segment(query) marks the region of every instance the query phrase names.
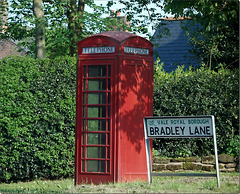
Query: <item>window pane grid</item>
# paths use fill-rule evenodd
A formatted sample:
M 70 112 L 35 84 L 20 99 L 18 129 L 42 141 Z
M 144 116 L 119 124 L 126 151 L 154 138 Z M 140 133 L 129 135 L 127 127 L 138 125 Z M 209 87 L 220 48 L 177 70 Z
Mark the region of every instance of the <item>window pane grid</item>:
M 110 92 L 111 88 L 111 70 L 110 65 L 103 65 L 97 66 L 87 65 L 82 69 L 84 70 L 83 87 L 84 90 L 83 95 L 83 118 L 84 116 L 83 122 L 82 135 L 83 139 L 82 144 L 82 153 L 81 157 L 82 165 L 82 172 L 89 173 L 99 173 L 110 174 L 110 136 L 111 138 L 110 129 L 110 110 L 111 96 Z

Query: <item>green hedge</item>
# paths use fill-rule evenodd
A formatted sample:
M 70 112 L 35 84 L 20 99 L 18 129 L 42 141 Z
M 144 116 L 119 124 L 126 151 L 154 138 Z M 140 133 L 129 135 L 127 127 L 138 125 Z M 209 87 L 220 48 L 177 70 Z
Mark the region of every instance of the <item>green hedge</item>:
M 54 179 L 73 176 L 74 172 L 74 156 L 75 106 L 76 68 L 76 58 L 63 57 L 52 60 L 38 60 L 26 57 L 13 57 L 8 59 L 4 59 L 0 61 L 0 182 L 7 182 L 40 178 Z M 238 154 L 238 71 L 232 71 L 221 69 L 218 73 L 202 69 L 195 71 L 184 71 L 180 69 L 171 74 L 165 73 L 161 67 L 156 67 L 156 71 L 154 77 L 154 115 L 164 116 L 165 115 L 214 115 L 216 118 L 217 134 L 219 153 Z M 158 149 L 162 155 L 169 156 L 176 156 L 209 154 L 207 151 L 213 152 L 212 140 L 201 139 L 179 140 L 159 139 L 154 141 L 155 149 Z
M 165 72 L 161 63 L 161 65 L 156 66 L 154 77 L 154 115 L 161 116 L 180 116 L 213 115 L 215 116 L 218 149 L 219 153 L 225 153 L 237 156 L 239 153 L 239 130 L 239 77 L 238 70 L 233 71 L 225 69 L 220 69 L 216 72 L 201 68 L 197 70 L 192 69 L 184 70 L 184 67 L 178 69 L 170 74 Z M 213 139 L 192 138 L 190 139 L 154 139 L 154 146 L 160 153 L 160 155 L 169 157 L 188 156 L 205 155 L 214 154 Z
M 34 179 L 38 177 L 52 179 L 72 176 L 74 172 L 74 150 L 75 142 L 74 138 L 75 122 L 75 103 L 76 71 L 76 58 L 59 58 L 55 60 L 38 60 L 30 58 L 16 57 L 9 59 L 0 60 L 0 151 L 0 182 Z

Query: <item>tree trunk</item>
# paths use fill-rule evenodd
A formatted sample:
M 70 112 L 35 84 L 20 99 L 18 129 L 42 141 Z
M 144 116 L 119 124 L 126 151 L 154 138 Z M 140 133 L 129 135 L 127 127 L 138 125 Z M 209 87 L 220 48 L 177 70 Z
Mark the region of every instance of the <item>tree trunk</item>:
M 46 53 L 45 48 L 45 18 L 43 10 L 42 1 L 43 0 L 33 0 L 33 11 L 35 16 L 36 22 L 36 34 L 35 38 L 36 46 L 36 58 L 40 58 L 41 59 L 45 58 Z
M 82 34 L 83 32 L 82 28 L 83 24 L 84 23 L 78 22 L 82 20 L 85 4 L 84 0 L 78 0 L 78 3 L 77 0 L 69 0 L 68 9 L 67 8 L 68 26 L 70 34 L 71 35 L 69 35 L 71 43 L 70 44 L 70 55 L 73 56 L 77 53 L 77 41 L 82 39 L 83 38 Z
M 6 32 L 7 25 L 8 19 L 8 2 L 5 0 L 0 0 L 0 33 L 2 33 Z

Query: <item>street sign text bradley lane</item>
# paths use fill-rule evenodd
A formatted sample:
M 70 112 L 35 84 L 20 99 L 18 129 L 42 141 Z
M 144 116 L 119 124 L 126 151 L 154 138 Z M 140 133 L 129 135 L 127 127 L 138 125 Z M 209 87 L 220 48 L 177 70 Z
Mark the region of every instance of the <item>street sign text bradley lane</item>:
M 165 117 L 153 118 L 147 118 L 146 122 L 147 132 L 147 136 L 152 138 L 157 137 L 157 138 L 166 137 L 212 137 L 213 135 L 212 122 L 212 118 L 208 116 L 204 117 L 204 116 L 200 117 L 173 117 L 169 118 Z

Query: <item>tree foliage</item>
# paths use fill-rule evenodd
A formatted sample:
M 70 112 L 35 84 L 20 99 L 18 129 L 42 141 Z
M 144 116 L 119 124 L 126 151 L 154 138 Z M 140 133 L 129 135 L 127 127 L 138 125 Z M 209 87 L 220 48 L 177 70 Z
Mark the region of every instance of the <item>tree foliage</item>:
M 92 34 L 110 30 L 113 30 L 113 25 L 121 25 L 125 27 L 122 22 L 121 24 L 116 22 L 116 17 L 109 17 L 111 12 L 112 1 L 108 2 L 106 6 L 97 6 L 93 0 L 43 0 L 43 9 L 45 17 L 46 41 L 46 56 L 52 58 L 59 56 L 76 55 L 77 42 L 86 37 Z M 35 50 L 35 44 L 34 39 L 36 32 L 36 18 L 33 14 L 33 0 L 9 0 L 9 13 L 7 33 L 1 34 L 1 38 L 11 38 L 15 40 L 21 41 L 21 46 L 24 46 L 28 48 L 30 53 L 34 54 Z M 84 9 L 87 5 L 94 12 L 88 12 Z
M 52 60 L 48 59 L 42 60 L 35 59 L 28 57 L 16 57 L 9 59 L 4 59 L 0 61 L 0 149 L 0 178 L 1 182 L 25 180 L 30 180 L 38 178 L 52 179 L 73 176 L 74 170 L 74 149 L 75 113 L 76 59 L 72 57 L 63 57 Z
M 130 26 L 131 24 L 132 31 L 138 33 L 147 35 L 147 37 L 151 39 L 151 35 L 148 31 L 148 27 L 151 26 L 154 31 L 157 29 L 160 22 L 163 18 L 166 15 L 161 11 L 165 8 L 164 7 L 162 2 L 158 0 L 131 0 L 127 1 L 123 0 L 119 0 L 119 2 L 126 6 L 125 7 L 119 10 L 122 12 L 126 14 L 127 16 L 128 21 L 131 21 Z M 149 6 L 152 4 L 154 7 Z
M 36 30 L 35 38 L 36 54 L 36 58 L 45 58 L 45 51 L 46 53 L 45 44 L 45 18 L 42 5 L 42 0 L 33 0 L 33 10 L 35 18 L 36 24 L 35 22 Z
M 0 31 L 3 32 L 6 24 L 7 10 L 7 1 L 5 0 L 0 0 Z
M 159 116 L 179 116 L 214 115 L 216 122 L 216 131 L 218 147 L 218 151 L 221 153 L 228 153 L 237 156 L 239 152 L 239 145 L 236 140 L 239 139 L 239 100 L 239 73 L 237 69 L 232 70 L 221 68 L 217 72 L 202 67 L 201 69 L 196 70 L 190 69 L 184 71 L 184 67 L 179 68 L 170 74 L 165 72 L 162 66 L 158 65 L 154 76 L 154 115 Z M 203 155 L 214 154 L 213 139 L 199 139 L 192 138 L 188 139 L 155 139 L 155 149 L 159 149 L 162 155 L 173 157 L 184 156 L 199 156 Z
M 209 68 L 216 69 L 220 68 L 218 64 L 225 64 L 229 68 L 238 68 L 239 60 L 239 0 L 225 0 L 221 1 L 215 0 L 183 1 L 171 0 L 166 0 L 164 10 L 173 14 L 177 17 L 181 16 L 185 17 L 189 17 L 193 19 L 195 23 L 201 24 L 200 28 L 195 29 L 195 33 L 189 33 L 191 39 L 191 43 L 196 47 L 192 50 L 193 54 L 203 61 Z
M 218 69 L 220 64 L 225 64 L 226 67 L 231 68 L 238 68 L 239 59 L 239 0 L 225 0 L 221 1 L 217 0 L 182 1 L 176 0 L 165 0 L 161 1 L 155 0 L 132 0 L 128 1 L 120 0 L 125 6 L 125 8 L 121 10 L 126 13 L 133 26 L 133 30 L 143 33 L 147 33 L 148 25 L 152 24 L 155 31 L 161 23 L 161 19 L 168 14 L 173 14 L 175 18 L 182 17 L 189 17 L 196 23 L 200 24 L 201 28 L 195 28 L 195 33 L 190 32 L 190 28 L 184 30 L 188 30 L 187 34 L 190 35 L 191 42 L 194 46 L 193 53 L 198 59 L 202 60 L 203 64 L 213 69 Z

